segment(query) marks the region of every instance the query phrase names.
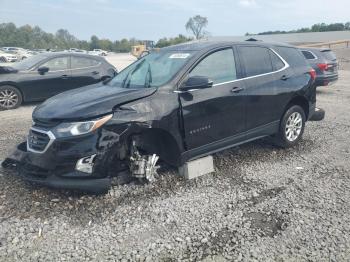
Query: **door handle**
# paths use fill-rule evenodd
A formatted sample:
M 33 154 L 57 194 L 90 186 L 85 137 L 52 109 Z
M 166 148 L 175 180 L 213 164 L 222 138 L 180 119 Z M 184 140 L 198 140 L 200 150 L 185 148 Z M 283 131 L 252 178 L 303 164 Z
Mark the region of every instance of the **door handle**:
M 93 71 L 92 74 L 95 75 L 99 74 L 99 72 L 97 71 Z
M 68 79 L 69 76 L 67 75 L 62 75 L 61 78 L 64 79 Z
M 290 78 L 288 76 L 284 75 L 280 78 L 280 79 L 284 81 L 288 80 Z
M 231 92 L 234 93 L 238 93 L 244 90 L 244 88 L 240 87 L 235 87 L 231 89 Z

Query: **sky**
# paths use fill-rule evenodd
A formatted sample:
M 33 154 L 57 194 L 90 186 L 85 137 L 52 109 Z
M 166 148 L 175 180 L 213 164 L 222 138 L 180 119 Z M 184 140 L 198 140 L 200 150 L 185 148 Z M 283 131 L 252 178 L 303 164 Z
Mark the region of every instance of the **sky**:
M 329 23 L 350 21 L 350 0 L 344 0 L 0 0 L 0 23 L 7 22 L 12 22 L 19 26 L 28 24 L 33 26 L 37 25 L 47 32 L 55 33 L 60 28 L 66 29 L 78 38 L 86 40 L 90 39 L 91 35 L 96 35 L 100 38 L 107 38 L 114 40 L 133 37 L 144 40 L 157 40 L 163 37 L 172 37 L 180 34 L 191 35 L 185 28 L 186 20 L 195 15 L 201 15 L 207 17 L 209 22 L 206 30 L 213 36 L 236 36 L 243 35 L 247 32 L 252 33 L 274 30 L 292 30 L 322 22 Z

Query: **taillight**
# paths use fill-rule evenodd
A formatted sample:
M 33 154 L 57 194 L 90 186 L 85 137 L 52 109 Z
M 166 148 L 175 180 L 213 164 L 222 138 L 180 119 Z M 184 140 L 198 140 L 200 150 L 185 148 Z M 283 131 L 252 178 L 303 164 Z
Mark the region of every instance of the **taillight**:
M 313 81 L 316 79 L 316 71 L 313 69 L 312 68 L 309 72 L 310 75 Z
M 323 72 L 328 70 L 328 64 L 324 63 L 319 63 L 321 64 L 317 64 L 318 68 Z

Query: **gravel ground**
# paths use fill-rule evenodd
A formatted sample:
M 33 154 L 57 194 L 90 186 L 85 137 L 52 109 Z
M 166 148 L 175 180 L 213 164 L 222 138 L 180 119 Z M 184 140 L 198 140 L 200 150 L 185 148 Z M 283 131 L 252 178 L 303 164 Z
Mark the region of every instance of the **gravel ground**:
M 308 122 L 303 141 L 295 148 L 284 150 L 273 147 L 268 141 L 262 140 L 232 149 L 215 155 L 216 172 L 191 181 L 186 181 L 176 175 L 173 170 L 162 172 L 156 183 L 144 186 L 132 185 L 115 187 L 105 196 L 91 196 L 30 186 L 20 180 L 12 172 L 0 170 L 0 261 L 7 261 L 160 261 L 187 260 L 218 261 L 350 261 L 350 179 L 349 175 L 350 163 L 350 92 L 348 87 L 350 83 L 350 71 L 340 71 L 340 81 L 334 86 L 318 89 L 318 106 L 327 110 L 327 116 L 323 122 Z M 24 138 L 31 123 L 31 111 L 35 105 L 28 105 L 16 110 L 0 112 L 2 123 L 0 127 L 0 159 L 5 158 L 12 148 Z

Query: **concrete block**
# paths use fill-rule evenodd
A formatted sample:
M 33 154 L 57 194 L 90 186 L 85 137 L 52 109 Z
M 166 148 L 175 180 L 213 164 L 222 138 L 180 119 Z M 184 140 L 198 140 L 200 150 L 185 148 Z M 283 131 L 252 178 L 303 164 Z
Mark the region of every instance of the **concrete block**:
M 179 174 L 187 179 L 193 179 L 200 176 L 214 172 L 214 168 L 213 157 L 211 156 L 207 156 L 202 158 L 187 162 L 184 165 L 179 168 Z

